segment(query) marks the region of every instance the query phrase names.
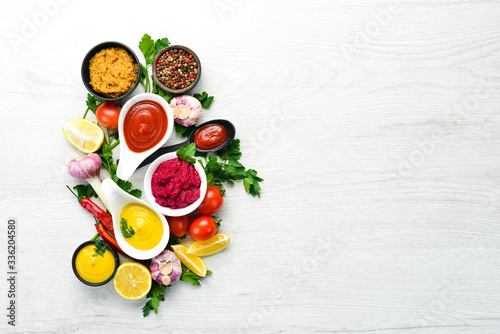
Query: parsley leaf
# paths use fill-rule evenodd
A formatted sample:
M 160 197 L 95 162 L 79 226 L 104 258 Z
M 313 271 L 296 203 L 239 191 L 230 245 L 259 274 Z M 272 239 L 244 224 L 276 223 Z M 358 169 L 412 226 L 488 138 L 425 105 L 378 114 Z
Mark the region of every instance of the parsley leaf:
M 204 168 L 207 175 L 207 181 L 209 185 L 213 185 L 217 187 L 224 193 L 223 182 L 232 185 L 237 180 L 243 180 L 245 191 L 253 196 L 257 196 L 260 197 L 260 183 L 264 180 L 257 176 L 257 172 L 253 169 L 246 169 L 239 161 L 242 154 L 240 150 L 240 141 L 236 138 L 225 148 L 215 152 L 215 156 L 210 156 L 206 161 Z
M 161 97 L 165 99 L 166 101 L 170 103 L 170 100 L 176 95 L 168 92 L 159 87 L 157 87 L 158 90 L 157 94 Z M 174 123 L 174 125 L 178 125 L 180 124 Z
M 177 156 L 179 159 L 184 161 L 192 165 L 196 164 L 196 159 L 192 157 L 194 156 L 196 151 L 195 149 L 195 145 L 196 144 L 192 143 L 184 147 L 182 147 L 177 150 Z
M 89 110 L 90 110 L 95 114 L 97 109 L 100 104 L 104 102 L 104 101 L 100 99 L 95 97 L 89 93 L 88 92 L 86 102 L 87 108 L 83 116 L 84 120 L 86 116 Z
M 163 48 L 168 47 L 170 43 L 169 42 L 168 38 L 161 38 L 163 39 L 158 39 L 154 44 L 155 49 L 156 53 L 156 54 L 162 50 Z
M 186 127 L 177 123 L 174 123 L 174 128 L 176 132 L 177 133 L 186 138 L 189 137 L 194 130 L 195 128 L 194 126 L 188 127 Z
M 155 49 L 155 44 L 153 40 L 150 35 L 146 34 L 145 33 L 138 45 L 145 58 L 146 62 L 146 66 L 144 67 L 148 68 L 153 62 L 154 58 L 156 54 Z
M 214 96 L 209 96 L 208 93 L 204 92 L 200 94 L 194 94 L 194 97 L 200 101 L 202 105 L 202 107 L 206 109 L 209 108 L 214 99 Z
M 104 244 L 100 238 L 97 238 L 95 241 L 95 245 L 96 247 L 94 249 L 95 253 L 91 255 L 94 257 L 95 256 L 99 256 L 104 257 L 104 254 L 108 245 Z
M 190 283 L 194 286 L 199 286 L 201 285 L 200 281 L 204 278 L 199 276 L 190 270 L 183 264 L 181 264 L 182 268 L 182 273 L 180 279 L 181 280 Z M 213 273 L 209 270 L 207 270 L 207 276 Z
M 144 317 L 148 316 L 150 312 L 150 310 L 152 310 L 157 314 L 158 314 L 158 310 L 159 302 L 165 300 L 164 294 L 165 290 L 166 292 L 167 286 L 159 284 L 154 280 L 153 279 L 151 289 L 146 296 L 146 298 L 150 298 L 150 299 L 145 305 L 142 309 Z
M 76 191 L 76 192 L 78 199 L 79 203 L 80 202 L 85 198 L 91 198 L 92 196 L 97 197 L 96 193 L 95 192 L 90 184 L 86 185 L 77 185 L 72 188 Z
M 135 232 L 131 226 L 128 226 L 126 219 L 122 217 L 120 221 L 120 227 L 122 234 L 124 238 L 131 238 L 134 234 L 135 236 Z

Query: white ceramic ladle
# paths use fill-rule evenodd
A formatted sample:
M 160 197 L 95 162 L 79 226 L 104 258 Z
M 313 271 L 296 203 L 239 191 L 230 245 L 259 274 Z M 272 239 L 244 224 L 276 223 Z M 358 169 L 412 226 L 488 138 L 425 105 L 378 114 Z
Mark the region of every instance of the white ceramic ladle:
M 126 102 L 122 108 L 120 113 L 119 120 L 118 130 L 120 138 L 120 157 L 116 173 L 119 178 L 123 180 L 128 180 L 140 164 L 149 156 L 165 144 L 173 132 L 174 120 L 173 113 L 168 102 L 158 95 L 149 93 L 143 93 L 135 96 Z M 163 138 L 153 147 L 143 152 L 138 153 L 130 150 L 124 138 L 124 122 L 126 115 L 132 106 L 139 102 L 149 100 L 155 102 L 162 106 L 166 113 L 168 122 L 167 126 L 167 130 Z
M 154 210 L 149 204 L 125 192 L 112 180 L 108 178 L 102 181 L 102 190 L 110 206 L 111 212 L 113 219 L 113 225 L 115 233 L 115 239 L 122 250 L 130 257 L 140 260 L 150 259 L 161 253 L 166 247 L 168 243 L 170 234 L 168 223 L 163 215 Z M 121 232 L 120 225 L 120 215 L 124 207 L 132 203 L 140 204 L 149 208 L 158 215 L 163 225 L 163 235 L 159 243 L 153 248 L 149 250 L 140 250 L 133 247 L 126 241 Z

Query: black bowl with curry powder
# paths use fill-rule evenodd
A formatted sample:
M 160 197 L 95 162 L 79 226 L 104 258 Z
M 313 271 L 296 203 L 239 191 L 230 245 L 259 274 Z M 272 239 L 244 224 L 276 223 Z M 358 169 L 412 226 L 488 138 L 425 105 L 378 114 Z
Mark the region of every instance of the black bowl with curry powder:
M 93 47 L 85 56 L 82 63 L 81 74 L 83 82 L 86 88 L 91 94 L 100 99 L 110 101 L 117 100 L 129 95 L 138 86 L 140 79 L 140 63 L 138 58 L 134 52 L 126 45 L 119 42 L 110 41 L 101 43 Z M 97 72 L 94 75 L 94 82 L 91 84 L 91 74 L 89 68 L 93 59 L 97 54 L 106 49 L 113 51 L 117 51 L 119 55 L 125 55 L 125 59 L 131 59 L 135 66 L 135 80 L 134 74 L 129 71 L 123 71 L 119 68 L 114 70 L 119 73 L 113 73 L 108 77 L 102 68 L 99 69 L 99 63 L 93 60 L 93 70 Z M 120 81 L 122 78 L 124 82 L 117 82 L 116 75 Z M 108 81 L 111 76 L 114 81 Z M 125 54 L 122 50 L 126 52 Z M 96 78 L 98 79 L 96 83 Z

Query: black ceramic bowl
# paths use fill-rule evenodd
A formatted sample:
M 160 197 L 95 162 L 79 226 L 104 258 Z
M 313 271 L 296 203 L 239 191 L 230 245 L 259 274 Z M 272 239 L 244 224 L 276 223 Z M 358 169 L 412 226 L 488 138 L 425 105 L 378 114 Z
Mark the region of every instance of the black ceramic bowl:
M 97 283 L 92 283 L 85 280 L 78 274 L 75 264 L 75 262 L 78 252 L 84 247 L 90 244 L 95 244 L 95 242 L 93 241 L 85 241 L 87 242 L 82 243 L 75 251 L 72 258 L 72 268 L 75 275 L 81 282 L 87 285 L 95 287 L 104 285 L 105 284 L 109 282 L 114 276 L 120 263 L 119 264 L 119 259 L 117 251 L 108 243 L 104 241 L 101 241 L 107 246 L 106 250 L 112 251 L 111 252 L 115 260 L 115 267 L 112 274 L 111 275 L 108 279 L 103 282 Z
M 225 141 L 219 146 L 213 149 L 205 150 L 195 147 L 196 151 L 203 153 L 206 153 L 220 150 L 226 147 L 232 142 L 235 137 L 236 130 L 234 125 L 230 121 L 223 119 L 217 119 L 208 121 L 196 126 L 195 130 L 191 132 L 190 136 L 188 138 L 188 143 L 194 143 L 194 137 L 196 133 L 202 128 L 209 125 L 219 125 L 226 129 L 227 133 L 227 137 Z
M 180 45 L 172 45 L 165 48 L 158 52 L 154 59 L 153 64 L 153 78 L 158 86 L 167 92 L 177 95 L 182 94 L 192 89 L 196 86 L 200 79 L 201 75 L 201 64 L 199 59 L 197 55 L 190 49 L 184 46 Z M 181 49 L 186 51 L 190 54 L 192 54 L 198 65 L 198 72 L 196 77 L 193 83 L 185 88 L 177 89 L 173 89 L 168 87 L 159 81 L 157 74 L 157 63 L 159 59 L 165 52 L 171 50 L 175 49 Z
M 81 70 L 81 74 L 83 82 L 87 90 L 93 95 L 98 98 L 103 100 L 112 101 L 117 100 L 129 95 L 138 85 L 140 80 L 140 62 L 138 58 L 134 52 L 130 48 L 124 44 L 118 42 L 110 41 L 101 43 L 93 47 L 86 55 L 83 60 Z M 127 92 L 120 96 L 116 97 L 107 97 L 103 95 L 96 92 L 90 84 L 90 80 L 89 65 L 91 58 L 97 53 L 102 50 L 111 47 L 117 47 L 125 49 L 132 57 L 135 61 L 138 67 L 138 75 L 133 87 Z

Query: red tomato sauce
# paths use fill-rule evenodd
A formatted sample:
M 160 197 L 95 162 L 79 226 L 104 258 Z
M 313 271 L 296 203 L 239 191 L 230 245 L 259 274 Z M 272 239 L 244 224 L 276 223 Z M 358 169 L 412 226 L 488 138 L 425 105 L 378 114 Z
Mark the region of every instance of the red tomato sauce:
M 138 102 L 129 109 L 125 117 L 123 126 L 124 132 L 123 136 L 128 147 L 132 152 L 140 153 L 149 150 L 159 143 L 164 137 L 166 133 L 168 124 L 167 114 L 162 106 L 156 102 L 147 100 Z
M 207 150 L 214 149 L 220 146 L 224 143 L 227 138 L 227 131 L 224 127 L 220 125 L 213 124 L 204 126 L 197 131 L 194 136 L 194 142 L 197 147 L 202 150 Z

